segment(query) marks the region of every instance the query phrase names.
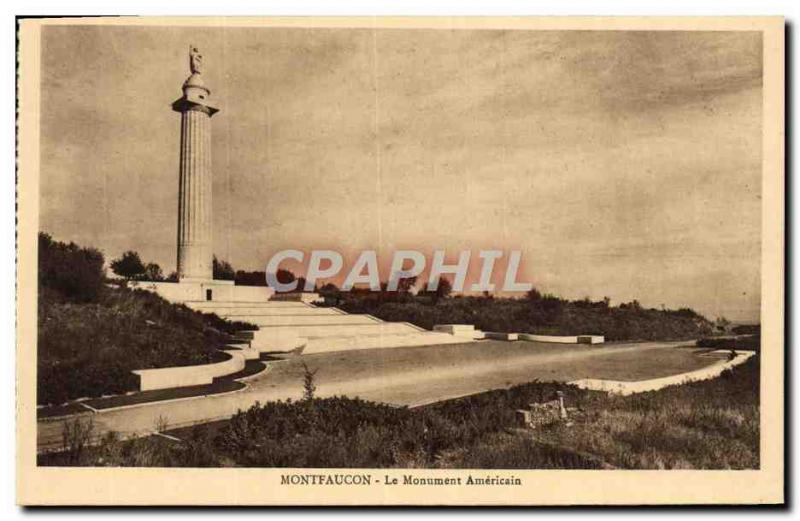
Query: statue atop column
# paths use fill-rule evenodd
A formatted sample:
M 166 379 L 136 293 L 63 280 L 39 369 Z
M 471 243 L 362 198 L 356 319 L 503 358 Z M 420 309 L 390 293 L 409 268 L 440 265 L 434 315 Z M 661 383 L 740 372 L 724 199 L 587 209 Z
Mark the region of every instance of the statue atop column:
M 190 61 L 190 69 L 192 74 L 203 74 L 203 56 L 195 45 L 190 45 L 189 57 Z
M 219 110 L 210 105 L 210 99 L 211 91 L 206 85 L 204 75 L 205 70 L 204 63 L 204 56 L 196 45 L 191 44 L 189 47 L 189 65 L 191 74 L 184 82 L 182 87 L 184 95 L 173 103 L 173 109 L 178 112 L 182 112 L 186 110 L 203 110 L 211 116 Z

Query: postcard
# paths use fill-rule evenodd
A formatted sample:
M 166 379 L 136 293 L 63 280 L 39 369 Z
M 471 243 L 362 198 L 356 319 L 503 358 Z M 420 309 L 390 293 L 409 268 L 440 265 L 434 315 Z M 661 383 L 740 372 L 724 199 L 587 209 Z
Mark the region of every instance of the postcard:
M 781 504 L 784 500 L 784 33 L 783 18 L 538 17 L 528 18 L 241 18 L 56 17 L 18 20 L 17 444 L 18 502 L 25 505 L 652 505 Z

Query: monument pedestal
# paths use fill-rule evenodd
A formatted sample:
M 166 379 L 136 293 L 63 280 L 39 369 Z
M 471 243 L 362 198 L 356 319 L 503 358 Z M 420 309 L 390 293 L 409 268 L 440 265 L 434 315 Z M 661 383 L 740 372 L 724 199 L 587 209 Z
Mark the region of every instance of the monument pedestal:
M 156 282 L 130 281 L 128 286 L 134 289 L 141 289 L 155 292 L 168 301 L 175 303 L 198 302 L 205 301 L 221 303 L 264 302 L 269 301 L 274 292 L 273 288 L 252 286 L 236 286 L 233 281 L 205 279 L 183 279 L 179 282 Z

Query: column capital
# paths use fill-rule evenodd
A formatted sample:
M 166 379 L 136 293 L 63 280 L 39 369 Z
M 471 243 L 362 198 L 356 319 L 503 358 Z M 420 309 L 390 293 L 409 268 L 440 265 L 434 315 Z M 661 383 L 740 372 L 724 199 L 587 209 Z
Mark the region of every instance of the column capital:
M 210 104 L 188 99 L 184 96 L 173 102 L 171 106 L 174 111 L 182 113 L 193 110 L 204 112 L 210 116 L 212 116 L 219 111 L 219 109 L 210 105 Z

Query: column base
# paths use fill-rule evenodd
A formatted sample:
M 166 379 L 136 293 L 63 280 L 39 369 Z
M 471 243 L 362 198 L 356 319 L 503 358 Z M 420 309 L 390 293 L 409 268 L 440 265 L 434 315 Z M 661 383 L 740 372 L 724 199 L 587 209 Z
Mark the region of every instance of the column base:
M 216 302 L 267 302 L 275 292 L 272 288 L 259 286 L 236 286 L 232 280 L 196 279 L 183 278 L 178 283 L 170 282 L 155 282 L 129 281 L 128 286 L 133 289 L 140 289 L 154 292 L 169 302 L 178 303 L 207 301 Z

